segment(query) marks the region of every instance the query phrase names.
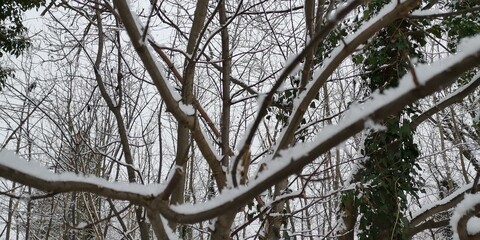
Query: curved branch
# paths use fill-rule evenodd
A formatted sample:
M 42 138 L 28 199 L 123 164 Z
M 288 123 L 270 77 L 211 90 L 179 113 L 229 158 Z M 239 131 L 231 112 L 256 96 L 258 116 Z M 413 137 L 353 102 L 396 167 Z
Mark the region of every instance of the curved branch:
M 448 210 L 458 205 L 462 200 L 463 202 L 466 193 L 470 192 L 475 194 L 475 190 L 478 186 L 478 181 L 474 181 L 474 183 L 465 185 L 461 188 L 457 190 L 445 198 L 440 200 L 433 204 L 426 206 L 419 210 L 417 212 L 414 217 L 410 220 L 408 233 L 410 237 L 424 230 L 431 228 L 436 228 L 444 226 L 443 221 L 435 222 L 431 217 L 437 214 Z M 430 220 L 424 221 L 429 218 Z M 477 173 L 477 177 L 480 176 Z M 478 178 L 475 179 L 478 180 Z
M 424 112 L 412 121 L 411 125 L 410 125 L 413 130 L 420 124 L 441 110 L 455 103 L 461 102 L 464 98 L 475 91 L 480 85 L 480 74 L 477 74 L 469 83 L 461 87 L 440 101 L 434 106 Z
M 468 194 L 462 202 L 458 204 L 452 217 L 450 222 L 452 226 L 456 231 L 454 231 L 454 239 L 466 240 L 471 239 L 478 239 L 479 233 L 470 234 L 467 224 L 470 219 L 475 217 L 480 211 L 480 194 Z
M 450 12 L 438 13 L 434 12 L 436 11 L 429 11 L 427 10 L 415 12 L 409 16 L 409 18 L 414 19 L 428 19 L 443 18 L 456 16 L 475 12 L 480 11 L 480 7 L 474 7 L 466 9 L 464 9 Z
M 156 187 L 151 185 L 149 186 L 131 183 L 113 183 L 101 178 L 93 176 L 82 176 L 72 173 L 65 173 L 57 174 L 50 171 L 43 166 L 30 162 L 26 162 L 12 152 L 6 151 L 0 152 L 0 176 L 9 180 L 41 190 L 46 192 L 53 193 L 80 192 L 87 192 L 96 194 L 105 197 L 113 199 L 130 201 L 133 204 L 146 206 L 153 197 L 160 194 L 164 187 L 163 185 L 157 184 Z
M 423 231 L 429 229 L 439 228 L 448 226 L 450 221 L 449 219 L 439 220 L 441 221 L 436 221 L 433 219 L 429 219 L 429 220 L 417 226 L 411 227 L 409 229 L 408 234 L 409 238 L 413 237 L 414 235 Z
M 450 209 L 455 206 L 464 199 L 464 194 L 471 189 L 472 184 L 468 184 L 463 187 L 457 190 L 453 193 L 447 197 L 439 201 L 433 205 L 429 205 L 424 207 L 418 211 L 415 215 L 410 221 L 409 225 L 413 227 L 417 225 L 428 218 L 436 214 Z

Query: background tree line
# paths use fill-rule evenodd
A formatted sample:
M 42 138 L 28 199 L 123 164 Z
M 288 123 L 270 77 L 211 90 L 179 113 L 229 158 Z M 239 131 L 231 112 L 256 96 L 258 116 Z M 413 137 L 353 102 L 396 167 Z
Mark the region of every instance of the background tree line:
M 26 1 L 3 1 L 0 10 L 0 80 L 2 88 L 0 99 L 0 172 L 2 178 L 0 236 L 6 239 L 304 239 L 452 239 L 454 232 L 461 239 L 469 239 L 479 234 L 467 229 L 467 220 L 476 218 L 480 201 L 475 200 L 478 182 L 480 131 L 479 79 L 480 47 L 480 3 L 474 0 L 453 2 L 408 0 L 294 1 L 176 1 L 164 0 L 142 1 Z M 473 206 L 462 212 L 466 202 Z M 19 159 L 5 150 L 14 151 Z

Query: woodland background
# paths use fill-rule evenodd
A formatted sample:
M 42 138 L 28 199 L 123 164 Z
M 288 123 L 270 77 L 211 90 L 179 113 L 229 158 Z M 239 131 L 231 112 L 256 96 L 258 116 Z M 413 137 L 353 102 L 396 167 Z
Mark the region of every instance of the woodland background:
M 202 0 L 194 1 L 172 0 L 131 1 L 121 0 L 20 1 L 2 0 L 0 6 L 0 183 L 0 239 L 385 239 L 475 239 L 480 233 L 474 226 L 479 223 L 480 195 L 476 194 L 480 168 L 480 74 L 480 2 L 476 0 L 439 1 L 401 0 L 304 0 Z

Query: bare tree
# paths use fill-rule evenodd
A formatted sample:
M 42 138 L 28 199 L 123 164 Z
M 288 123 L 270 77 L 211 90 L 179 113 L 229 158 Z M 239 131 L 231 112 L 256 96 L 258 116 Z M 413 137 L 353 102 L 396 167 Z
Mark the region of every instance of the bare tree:
M 425 185 L 413 190 L 400 190 L 408 201 L 408 208 L 387 209 L 403 223 L 390 226 L 381 236 L 392 235 L 397 229 L 406 238 L 442 235 L 434 229 L 447 226 L 453 208 L 463 200 L 465 193 L 475 193 L 478 182 L 476 177 L 479 140 L 478 99 L 480 48 L 477 37 L 456 46 L 462 37 L 453 40 L 454 33 L 436 32 L 435 24 L 448 17 L 479 14 L 480 9 L 474 1 L 468 7 L 413 0 L 382 2 L 357 0 L 345 1 L 192 1 L 166 0 L 133 3 L 123 0 L 50 2 L 38 18 L 44 30 L 32 36 L 33 46 L 20 64 L 12 58 L 12 67 L 21 73 L 7 81 L 1 97 L 0 121 L 2 149 L 14 149 L 23 160 L 6 151 L 0 152 L 1 194 L 8 199 L 3 215 L 5 230 L 0 235 L 11 239 L 13 234 L 31 239 L 172 239 L 248 239 L 311 239 L 322 238 L 353 239 L 365 232 L 360 219 L 365 216 L 366 191 L 376 187 L 363 170 L 370 155 L 365 154 L 365 143 L 373 133 L 380 140 L 383 127 L 394 117 L 400 125 L 415 130 L 414 137 L 420 153 L 413 163 L 424 169 L 411 180 Z M 372 48 L 374 40 L 391 35 L 389 46 L 396 49 L 397 62 L 374 69 L 365 68 L 363 51 Z M 402 39 L 412 39 L 417 35 L 427 36 L 424 45 L 414 48 L 425 56 L 416 61 L 410 52 L 398 50 Z M 406 71 L 388 75 L 396 84 L 371 88 L 371 74 L 392 67 Z M 466 221 L 477 213 L 476 207 L 473 211 L 455 212 L 458 220 L 452 228 L 463 239 L 469 236 Z M 395 149 L 400 140 L 393 139 L 383 150 Z M 415 114 L 402 116 L 402 110 L 415 106 Z M 432 12 L 431 8 L 450 11 L 444 13 Z M 417 24 L 432 23 L 427 30 Z M 445 42 L 441 37 L 448 37 L 456 43 Z M 393 205 L 400 197 L 387 200 Z

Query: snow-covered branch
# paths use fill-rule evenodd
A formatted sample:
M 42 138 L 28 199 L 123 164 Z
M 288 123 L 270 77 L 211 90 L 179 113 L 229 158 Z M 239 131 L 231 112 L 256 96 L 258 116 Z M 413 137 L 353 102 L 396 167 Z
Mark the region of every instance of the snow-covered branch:
M 331 54 L 331 57 L 326 59 L 321 68 L 314 73 L 312 82 L 307 86 L 307 90 L 303 92 L 301 97 L 295 103 L 294 111 L 289 120 L 290 123 L 285 130 L 277 146 L 277 151 L 288 145 L 296 130 L 311 102 L 315 97 L 319 90 L 339 65 L 362 44 L 372 37 L 381 29 L 390 24 L 395 20 L 406 16 L 409 10 L 417 6 L 418 1 L 414 0 L 408 0 L 399 4 L 394 1 L 386 6 L 374 17 L 368 21 L 354 34 L 345 39 L 343 44 L 334 49 Z
M 63 173 L 54 173 L 50 171 L 45 167 L 37 163 L 31 162 L 27 162 L 11 151 L 2 151 L 0 154 L 0 176 L 9 180 L 33 187 L 46 192 L 58 193 L 75 192 L 87 192 L 96 194 L 108 198 L 120 200 L 126 200 L 138 205 L 147 205 L 150 199 L 161 194 L 165 187 L 163 184 L 142 185 L 133 183 L 110 182 L 104 179 L 94 176 L 84 175 L 84 176 L 69 172 Z
M 165 103 L 167 107 L 167 111 L 170 111 L 180 123 L 184 124 L 190 128 L 197 143 L 204 157 L 207 161 L 212 169 L 214 175 L 218 185 L 223 186 L 226 182 L 225 176 L 219 162 L 220 157 L 217 155 L 200 128 L 198 117 L 184 112 L 180 106 L 180 102 L 181 98 L 171 85 L 170 85 L 163 74 L 164 69 L 156 59 L 153 48 L 148 44 L 142 41 L 142 28 L 141 24 L 131 10 L 129 4 L 124 0 L 115 0 L 114 3 L 129 35 L 131 41 L 143 63 L 146 69 L 150 75 L 153 82 Z
M 415 68 L 420 85 L 415 85 L 411 72 L 402 78 L 397 88 L 386 90 L 384 94 L 374 93 L 371 99 L 360 105 L 356 106 L 347 112 L 345 118 L 336 125 L 328 126 L 319 133 L 317 139 L 311 143 L 299 144 L 291 148 L 281 151 L 279 156 L 274 158 L 270 161 L 266 161 L 266 170 L 259 175 L 257 179 L 251 181 L 248 186 L 224 192 L 214 200 L 194 206 L 188 205 L 176 206 L 172 212 L 163 206 L 159 210 L 167 219 L 187 223 L 196 222 L 213 218 L 218 214 L 229 209 L 233 206 L 242 206 L 253 197 L 264 191 L 275 183 L 301 170 L 306 165 L 332 148 L 364 129 L 366 122 L 372 120 L 376 122 L 396 113 L 405 106 L 448 86 L 453 82 L 464 72 L 478 65 L 480 58 L 480 35 L 463 43 L 462 47 L 463 51 L 431 65 L 421 65 Z

